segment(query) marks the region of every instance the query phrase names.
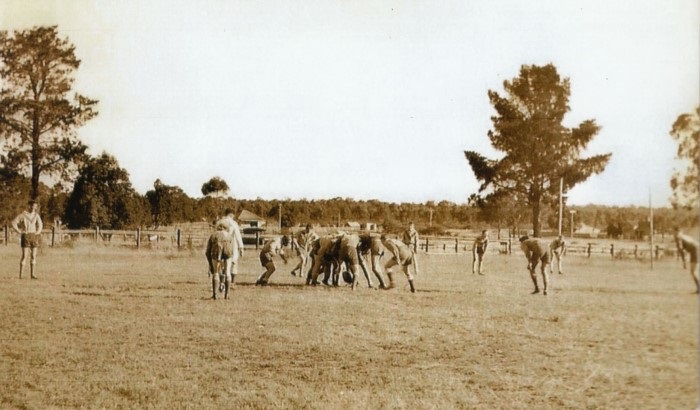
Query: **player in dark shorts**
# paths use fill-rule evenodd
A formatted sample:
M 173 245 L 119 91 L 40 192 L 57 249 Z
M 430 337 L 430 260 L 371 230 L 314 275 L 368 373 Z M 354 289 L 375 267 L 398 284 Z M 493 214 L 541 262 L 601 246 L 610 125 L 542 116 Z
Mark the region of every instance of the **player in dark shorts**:
M 545 240 L 538 238 L 530 238 L 527 236 L 522 236 L 520 240 L 521 247 L 528 261 L 527 267 L 535 288 L 533 294 L 539 293 L 539 288 L 535 271 L 538 263 L 541 263 L 541 272 L 543 279 L 543 294 L 547 296 L 548 290 L 548 277 L 547 268 L 551 260 L 551 251 L 549 245 Z
M 28 210 L 21 212 L 12 222 L 12 228 L 21 235 L 21 241 L 22 255 L 20 263 L 19 277 L 22 278 L 23 271 L 25 266 L 28 254 L 31 254 L 30 267 L 30 274 L 32 279 L 38 279 L 35 271 L 37 251 L 40 245 L 43 224 L 40 216 L 38 212 L 38 203 L 33 200 L 28 202 Z

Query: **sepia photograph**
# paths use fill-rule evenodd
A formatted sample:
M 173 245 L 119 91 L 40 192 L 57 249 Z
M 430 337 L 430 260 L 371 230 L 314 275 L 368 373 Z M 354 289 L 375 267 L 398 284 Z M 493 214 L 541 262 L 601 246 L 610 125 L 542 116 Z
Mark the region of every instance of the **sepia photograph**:
M 1 0 L 0 5 L 0 311 L 0 409 L 213 409 L 700 409 L 700 274 L 700 3 L 695 0 L 317 1 L 245 0 Z

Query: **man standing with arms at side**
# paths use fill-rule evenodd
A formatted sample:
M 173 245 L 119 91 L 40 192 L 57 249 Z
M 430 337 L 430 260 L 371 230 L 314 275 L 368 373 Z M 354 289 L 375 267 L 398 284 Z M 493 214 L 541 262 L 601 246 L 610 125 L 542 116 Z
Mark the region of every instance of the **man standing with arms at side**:
M 689 253 L 690 267 L 690 273 L 696 285 L 696 293 L 700 293 L 700 283 L 697 270 L 698 264 L 698 255 L 699 245 L 696 240 L 688 235 L 683 234 L 676 226 L 674 237 L 679 255 L 682 261 L 684 270 L 686 268 L 687 264 L 686 265 L 685 253 Z
M 36 252 L 40 245 L 41 233 L 43 226 L 41 218 L 38 212 L 38 203 L 32 199 L 28 204 L 29 209 L 19 214 L 12 222 L 12 228 L 21 235 L 21 239 L 22 255 L 20 263 L 19 277 L 22 278 L 22 276 L 28 253 L 31 253 L 30 270 L 31 279 L 38 279 L 35 272 L 36 258 Z M 22 224 L 22 229 L 18 226 Z
M 472 271 L 473 275 L 478 271 L 478 275 L 483 275 L 483 259 L 487 249 L 489 241 L 488 234 L 487 230 L 482 230 L 481 234 L 474 239 L 472 250 L 473 258 Z

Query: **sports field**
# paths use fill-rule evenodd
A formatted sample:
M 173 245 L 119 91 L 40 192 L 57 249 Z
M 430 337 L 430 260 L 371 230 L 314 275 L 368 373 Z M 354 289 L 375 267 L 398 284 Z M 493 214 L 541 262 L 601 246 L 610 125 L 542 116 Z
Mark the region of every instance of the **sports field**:
M 653 271 L 640 261 L 577 256 L 565 259 L 565 275 L 554 274 L 551 295 L 530 295 L 532 287 L 522 255 L 488 255 L 484 277 L 467 272 L 467 255 L 421 255 L 422 274 L 416 280 L 418 293 L 410 294 L 405 278 L 397 275 L 397 288 L 389 291 L 303 286 L 301 279 L 289 275 L 292 265 L 279 264 L 268 288 L 251 286 L 262 269 L 253 250 L 245 253 L 232 300 L 209 300 L 210 285 L 202 252 L 138 251 L 101 248 L 43 248 L 39 260 L 40 280 L 17 279 L 18 245 L 0 248 L 0 341 L 0 408 L 327 408 L 640 409 L 688 409 L 696 407 L 698 395 L 698 299 L 691 278 L 675 259 L 657 261 Z

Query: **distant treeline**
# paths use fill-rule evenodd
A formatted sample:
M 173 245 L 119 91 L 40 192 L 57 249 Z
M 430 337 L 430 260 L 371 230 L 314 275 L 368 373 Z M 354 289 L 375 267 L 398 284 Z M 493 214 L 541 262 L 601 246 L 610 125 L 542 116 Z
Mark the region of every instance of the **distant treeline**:
M 483 212 L 477 207 L 466 203 L 458 204 L 448 201 L 417 203 L 392 203 L 375 200 L 355 200 L 351 198 L 337 198 L 317 200 L 299 199 L 274 200 L 221 198 L 214 197 L 190 198 L 182 189 L 156 181 L 154 188 L 142 196 L 132 191 L 125 193 L 123 198 L 98 201 L 99 195 L 87 195 L 88 200 L 78 201 L 72 199 L 78 195 L 53 188 L 43 187 L 44 195 L 40 196 L 41 213 L 47 227 L 57 219 L 70 228 L 77 229 L 98 226 L 104 229 L 125 229 L 172 225 L 185 222 L 212 221 L 221 215 L 226 208 L 233 208 L 237 215 L 244 209 L 266 219 L 269 226 L 289 228 L 308 223 L 324 226 L 342 226 L 351 221 L 362 223 L 372 222 L 381 226 L 386 231 L 394 233 L 404 228 L 412 220 L 422 234 L 442 234 L 448 229 L 471 229 L 490 228 L 509 229 L 515 232 L 530 229 L 529 215 L 509 215 L 506 222 L 486 218 L 492 214 Z M 574 225 L 577 230 L 584 224 L 599 229 L 601 236 L 623 237 L 630 238 L 647 234 L 649 229 L 649 209 L 645 207 L 588 205 L 565 207 L 562 220 L 563 233 L 570 233 L 571 215 L 570 211 L 574 211 Z M 654 208 L 654 228 L 656 233 L 670 233 L 674 226 L 695 227 L 698 223 L 698 210 L 674 209 L 670 208 Z M 4 195 L 0 217 L 6 224 L 24 208 L 28 199 L 27 190 L 15 185 L 17 195 Z M 542 219 L 545 230 L 557 232 L 559 220 L 556 206 L 543 210 Z

